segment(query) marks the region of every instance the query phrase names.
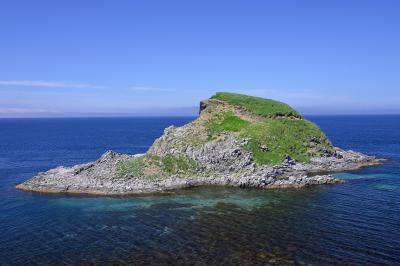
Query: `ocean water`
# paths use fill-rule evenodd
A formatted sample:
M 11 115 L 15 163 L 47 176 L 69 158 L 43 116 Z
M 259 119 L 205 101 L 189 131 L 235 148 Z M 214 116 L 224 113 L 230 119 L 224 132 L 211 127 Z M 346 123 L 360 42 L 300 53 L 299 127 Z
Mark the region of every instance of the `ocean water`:
M 220 264 L 301 264 L 328 265 L 335 264 L 366 265 L 370 264 L 395 265 L 400 263 L 400 116 L 313 116 L 308 118 L 317 123 L 338 147 L 355 150 L 388 159 L 383 165 L 345 173 L 337 173 L 341 177 L 347 179 L 346 183 L 334 185 L 324 185 L 301 189 L 275 190 L 242 189 L 218 187 L 204 187 L 178 191 L 172 194 L 135 197 L 103 197 L 42 194 L 17 191 L 14 186 L 40 172 L 59 165 L 72 165 L 96 159 L 108 149 L 128 153 L 143 153 L 168 125 L 183 125 L 194 118 L 99 118 L 59 119 L 0 119 L 0 265 L 85 264 Z

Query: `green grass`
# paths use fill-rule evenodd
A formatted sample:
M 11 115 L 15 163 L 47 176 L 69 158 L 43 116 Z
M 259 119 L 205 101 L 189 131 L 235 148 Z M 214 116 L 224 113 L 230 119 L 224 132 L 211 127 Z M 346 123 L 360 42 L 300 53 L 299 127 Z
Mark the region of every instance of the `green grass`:
M 208 129 L 209 139 L 214 139 L 224 132 L 232 132 L 239 138 L 250 138 L 249 142 L 244 148 L 253 153 L 254 159 L 257 164 L 277 164 L 282 162 L 287 154 L 297 161 L 304 162 L 309 161 L 312 156 L 319 156 L 325 151 L 332 151 L 332 145 L 318 127 L 313 123 L 303 119 L 290 119 L 285 117 L 272 119 L 267 119 L 264 121 L 251 123 L 240 118 L 229 112 L 223 113 L 214 113 L 206 125 Z M 260 145 L 268 145 L 268 151 L 261 151 Z M 318 143 L 312 144 L 311 139 L 319 139 Z
M 288 155 L 297 161 L 304 162 L 308 162 L 312 156 L 322 155 L 323 151 L 333 151 L 332 145 L 316 125 L 306 120 L 292 120 L 281 118 L 283 119 L 273 119 L 262 122 L 254 123 L 242 129 L 240 136 L 250 138 L 249 144 L 244 148 L 252 152 L 256 163 L 261 164 L 276 164 L 282 162 L 287 154 Z M 311 148 L 310 144 L 311 138 L 316 138 L 320 140 L 320 143 Z M 260 149 L 260 145 L 264 144 L 268 146 L 268 151 L 264 152 Z
M 208 132 L 209 139 L 212 139 L 218 135 L 223 132 L 237 132 L 241 130 L 249 124 L 249 122 L 242 119 L 236 116 L 231 112 L 226 112 L 222 113 L 219 113 L 213 114 L 212 118 L 209 120 L 207 124 Z
M 153 179 L 162 177 L 166 175 L 177 174 L 187 174 L 195 172 L 199 167 L 198 162 L 185 156 L 177 155 L 173 155 L 169 154 L 165 156 L 158 156 L 148 154 L 144 156 L 122 161 L 117 164 L 117 174 L 120 176 L 128 176 L 138 178 L 149 179 Z
M 224 101 L 232 105 L 239 106 L 243 107 L 249 111 L 261 116 L 268 117 L 276 117 L 283 116 L 290 117 L 288 116 L 301 118 L 301 115 L 288 105 L 284 103 L 277 101 L 269 99 L 262 98 L 233 93 L 222 92 L 218 92 L 210 98 L 219 100 Z
M 120 176 L 129 176 L 138 178 L 144 176 L 145 157 L 146 156 L 141 156 L 143 157 L 138 157 L 127 160 L 125 160 L 118 162 L 117 167 L 117 174 Z
M 162 157 L 158 157 L 159 164 L 162 170 L 167 173 L 174 174 L 181 172 L 186 172 L 197 169 L 199 165 L 196 161 L 187 157 L 183 156 L 165 155 L 167 156 Z

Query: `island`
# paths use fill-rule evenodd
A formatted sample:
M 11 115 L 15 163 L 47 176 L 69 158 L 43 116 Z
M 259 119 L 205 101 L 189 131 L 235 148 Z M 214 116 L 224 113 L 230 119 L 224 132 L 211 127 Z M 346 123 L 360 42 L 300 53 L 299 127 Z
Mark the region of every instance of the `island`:
M 334 172 L 357 169 L 361 167 L 379 164 L 382 160 L 353 151 L 346 151 L 334 146 L 318 126 L 308 120 L 287 104 L 269 99 L 225 92 L 219 92 L 210 98 L 200 102 L 200 112 L 198 117 L 192 122 L 180 127 L 171 126 L 165 129 L 163 135 L 155 141 L 145 154 L 129 155 L 108 151 L 96 161 L 70 167 L 61 166 L 38 174 L 31 179 L 16 186 L 19 189 L 29 191 L 63 193 L 84 193 L 104 195 L 114 195 L 162 192 L 204 185 L 222 185 L 246 188 L 296 188 L 319 184 L 332 184 L 342 181 L 332 176 Z

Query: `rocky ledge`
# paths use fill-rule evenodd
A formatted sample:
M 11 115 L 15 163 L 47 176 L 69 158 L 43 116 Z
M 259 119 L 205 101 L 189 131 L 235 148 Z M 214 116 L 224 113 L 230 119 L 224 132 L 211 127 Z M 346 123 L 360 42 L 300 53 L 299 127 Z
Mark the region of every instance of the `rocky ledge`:
M 329 173 L 352 170 L 381 163 L 380 159 L 352 151 L 346 151 L 333 146 L 317 126 L 306 120 L 288 105 L 271 100 L 229 93 L 217 94 L 210 99 L 202 102 L 200 115 L 195 121 L 181 127 L 168 127 L 160 138 L 155 141 L 146 154 L 130 155 L 108 151 L 96 161 L 71 167 L 58 167 L 42 173 L 21 184 L 17 185 L 18 189 L 40 192 L 69 193 L 83 193 L 109 195 L 159 192 L 202 185 L 226 185 L 244 188 L 276 188 L 301 187 L 319 184 L 330 184 L 342 182 Z

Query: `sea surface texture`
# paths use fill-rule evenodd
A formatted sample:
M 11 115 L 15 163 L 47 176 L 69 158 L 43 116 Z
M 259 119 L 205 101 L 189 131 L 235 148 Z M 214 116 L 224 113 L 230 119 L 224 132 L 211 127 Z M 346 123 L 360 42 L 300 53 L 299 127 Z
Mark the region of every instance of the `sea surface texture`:
M 320 126 L 336 146 L 386 158 L 384 165 L 345 173 L 337 173 L 339 177 L 347 179 L 343 184 L 318 186 L 301 189 L 273 190 L 241 189 L 222 187 L 204 187 L 179 191 L 173 194 L 132 197 L 100 197 L 29 193 L 16 190 L 15 185 L 30 178 L 39 172 L 61 165 L 69 166 L 97 159 L 101 154 L 110 149 L 125 153 L 144 153 L 155 139 L 161 135 L 164 128 L 170 125 L 183 125 L 195 118 L 110 118 L 48 119 L 0 119 L 0 265 L 53 264 L 146 264 L 155 263 L 188 264 L 313 264 L 317 265 L 338 264 L 362 265 L 373 264 L 394 265 L 400 262 L 400 116 L 312 116 L 308 117 Z

